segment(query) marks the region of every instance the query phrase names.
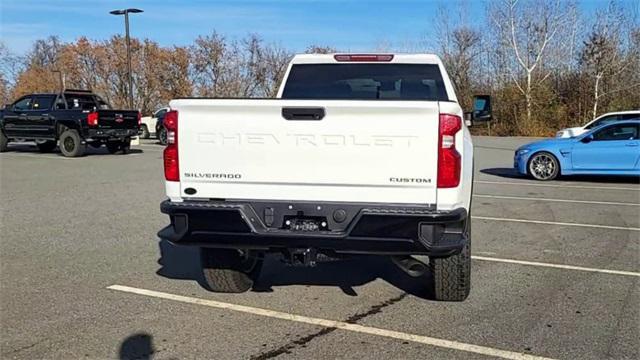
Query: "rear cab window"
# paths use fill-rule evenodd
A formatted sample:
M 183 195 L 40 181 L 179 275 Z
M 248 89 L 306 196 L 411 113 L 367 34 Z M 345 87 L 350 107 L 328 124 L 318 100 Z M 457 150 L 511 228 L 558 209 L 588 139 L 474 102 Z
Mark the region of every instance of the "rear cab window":
M 97 95 L 95 95 L 95 100 L 98 106 L 98 109 L 105 110 L 110 110 L 111 108 L 110 104 Z
M 55 100 L 56 96 L 52 95 L 38 95 L 34 96 L 33 106 L 33 110 L 36 111 L 41 111 L 50 110 Z
M 64 99 L 62 96 L 58 96 L 56 99 L 55 108 L 57 110 L 62 110 L 66 109 L 66 104 Z
M 351 63 L 349 64 L 296 64 L 292 66 L 282 94 L 282 99 L 316 99 L 391 100 L 414 100 L 445 101 L 449 100 L 439 67 L 435 64 L 359 64 Z
M 99 107 L 93 94 L 83 94 L 65 93 L 65 97 L 67 105 L 67 109 L 74 110 L 93 110 Z

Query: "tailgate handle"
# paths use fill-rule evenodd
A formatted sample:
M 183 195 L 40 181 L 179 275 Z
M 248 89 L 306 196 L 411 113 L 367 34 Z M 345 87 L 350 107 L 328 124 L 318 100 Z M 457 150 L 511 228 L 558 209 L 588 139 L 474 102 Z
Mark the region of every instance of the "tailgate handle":
M 325 115 L 325 108 L 296 107 L 282 107 L 282 116 L 287 120 L 301 120 L 318 121 L 323 119 Z

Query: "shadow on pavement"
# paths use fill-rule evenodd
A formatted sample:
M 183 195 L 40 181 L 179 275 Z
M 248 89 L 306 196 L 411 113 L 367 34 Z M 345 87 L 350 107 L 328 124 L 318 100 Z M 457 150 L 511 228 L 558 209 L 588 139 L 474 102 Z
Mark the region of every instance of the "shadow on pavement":
M 397 267 L 388 256 L 366 256 L 362 255 L 342 259 L 319 262 L 316 267 L 296 267 L 288 266 L 280 262 L 277 257 L 271 256 L 266 259 L 262 274 L 254 286 L 253 292 L 270 292 L 275 287 L 293 285 L 324 286 L 332 286 L 339 287 L 347 296 L 359 296 L 354 288 L 376 280 L 381 279 L 401 290 L 412 295 L 428 299 L 434 298 L 427 290 L 431 277 L 427 275 L 417 278 L 412 278 Z
M 520 178 L 524 179 L 525 177 L 517 172 L 515 169 L 511 168 L 487 168 L 489 169 L 484 169 L 480 170 L 481 173 L 490 175 L 503 177 L 508 178 Z
M 155 350 L 153 347 L 152 336 L 146 333 L 137 333 L 132 335 L 131 335 L 124 339 L 120 346 L 119 355 L 119 359 L 124 360 L 146 360 L 151 359 Z
M 640 184 L 640 176 L 621 176 L 599 175 L 566 175 L 559 177 L 560 180 L 576 182 L 606 183 L 636 184 Z M 489 168 L 480 170 L 481 173 L 505 178 L 516 179 L 528 179 L 527 177 L 520 174 L 513 168 Z
M 169 279 L 188 280 L 196 281 L 205 288 L 203 276 L 200 267 L 200 257 L 198 247 L 180 246 L 176 246 L 165 240 L 160 240 L 159 243 L 160 256 L 157 263 L 161 266 L 157 271 L 156 274 Z
M 35 144 L 9 144 L 7 152 L 26 153 L 45 154 L 57 154 L 55 155 L 63 156 L 58 147 L 56 147 L 53 151 L 49 152 L 41 152 Z M 87 149 L 84 156 L 107 155 L 121 155 L 121 152 L 117 152 L 116 154 L 110 154 L 106 148 L 107 147 L 102 146 L 98 148 L 95 148 L 91 146 L 87 146 Z M 143 153 L 143 149 L 131 148 L 129 153 Z
M 288 266 L 282 263 L 277 254 L 269 254 L 265 259 L 261 275 L 254 285 L 252 292 L 272 292 L 274 287 L 294 285 L 323 286 L 331 286 L 338 287 L 348 296 L 358 296 L 357 292 L 354 288 L 368 283 L 377 279 L 381 279 L 403 291 L 415 296 L 427 299 L 433 299 L 433 295 L 428 288 L 432 280 L 430 274 L 417 278 L 412 278 L 397 267 L 388 257 L 380 256 L 355 256 L 344 259 L 324 261 L 318 263 L 317 267 L 298 267 Z M 160 257 L 157 263 L 162 266 L 156 273 L 165 278 L 196 281 L 205 289 L 204 282 L 199 263 L 199 249 L 195 247 L 176 246 L 162 239 L 159 243 Z

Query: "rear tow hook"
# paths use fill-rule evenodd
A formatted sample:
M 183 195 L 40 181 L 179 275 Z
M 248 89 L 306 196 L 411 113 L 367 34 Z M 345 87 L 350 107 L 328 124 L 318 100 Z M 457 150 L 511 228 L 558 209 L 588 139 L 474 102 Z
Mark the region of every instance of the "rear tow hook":
M 286 264 L 296 266 L 310 267 L 314 267 L 317 265 L 318 257 L 318 253 L 316 249 L 312 248 L 307 248 L 305 249 L 287 249 L 284 253 L 284 260 Z

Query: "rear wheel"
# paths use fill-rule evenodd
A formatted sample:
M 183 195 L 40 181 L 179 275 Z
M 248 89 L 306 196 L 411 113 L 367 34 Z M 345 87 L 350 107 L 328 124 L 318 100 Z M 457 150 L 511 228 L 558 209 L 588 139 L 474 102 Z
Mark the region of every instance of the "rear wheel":
M 141 133 L 140 137 L 143 139 L 149 139 L 150 135 L 147 125 L 143 124 L 141 126 Z
M 37 146 L 40 152 L 46 153 L 48 152 L 52 152 L 55 148 L 57 144 L 56 141 L 48 140 L 45 141 L 36 143 Z
M 0 152 L 6 152 L 8 149 L 8 139 L 2 131 L 1 129 L 0 132 Z
M 109 153 L 113 154 L 120 150 L 120 142 L 113 141 L 109 141 L 105 144 Z
M 200 248 L 201 260 L 201 265 L 205 282 L 209 289 L 216 292 L 233 293 L 241 293 L 249 290 L 259 275 L 263 261 L 260 254 L 254 252 L 229 249 Z
M 120 147 L 122 154 L 129 154 L 130 152 L 131 140 L 132 139 L 128 138 L 121 142 Z
M 167 143 L 167 132 L 163 125 L 159 130 L 158 133 L 158 139 L 159 141 L 162 145 L 166 145 Z
M 559 163 L 556 157 L 552 154 L 548 152 L 540 152 L 533 155 L 529 161 L 528 166 L 528 171 L 531 176 L 538 180 L 544 181 L 553 180 L 558 176 L 560 169 Z
M 62 134 L 59 139 L 60 145 L 60 149 L 62 153 L 65 157 L 78 157 L 83 156 L 86 150 L 86 144 L 83 144 L 82 140 L 77 130 L 71 129 L 66 129 Z
M 433 278 L 432 290 L 435 300 L 442 301 L 463 301 L 469 296 L 471 285 L 470 277 L 471 275 L 471 262 L 470 253 L 471 240 L 470 221 L 467 219 L 467 242 L 460 253 L 446 258 L 430 258 L 429 264 Z

